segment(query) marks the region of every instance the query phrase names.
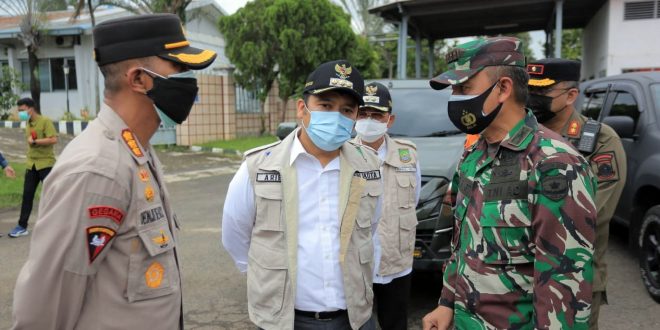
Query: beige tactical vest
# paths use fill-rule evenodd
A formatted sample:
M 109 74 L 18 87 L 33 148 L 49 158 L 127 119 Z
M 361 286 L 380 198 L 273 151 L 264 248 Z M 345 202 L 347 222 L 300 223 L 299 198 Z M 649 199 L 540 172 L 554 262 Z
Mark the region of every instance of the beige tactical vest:
M 249 317 L 256 325 L 267 330 L 276 329 L 293 329 L 297 266 L 297 239 L 298 211 L 297 176 L 295 167 L 289 166 L 290 155 L 297 129 L 281 142 L 246 152 L 246 161 L 255 196 L 256 219 L 252 233 L 248 257 L 247 291 Z M 340 166 L 339 212 L 341 221 L 340 230 L 340 264 L 343 276 L 345 298 L 351 327 L 356 330 L 370 319 L 373 303 L 372 279 L 373 269 L 373 247 L 371 223 L 378 197 L 382 192 L 378 158 L 373 149 L 347 142 L 341 147 Z
M 398 273 L 412 267 L 413 259 L 413 251 L 415 240 L 417 222 L 416 213 L 416 183 L 417 160 L 416 147 L 411 141 L 393 139 L 386 135 L 387 153 L 382 167 L 383 175 L 384 192 L 382 217 L 378 226 L 378 232 L 382 253 L 378 275 L 385 276 Z

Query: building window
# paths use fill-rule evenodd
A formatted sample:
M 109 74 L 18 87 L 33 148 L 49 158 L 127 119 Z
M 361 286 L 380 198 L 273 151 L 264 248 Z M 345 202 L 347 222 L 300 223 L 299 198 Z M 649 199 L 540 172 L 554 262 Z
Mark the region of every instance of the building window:
M 41 92 L 48 92 L 65 90 L 65 76 L 63 70 L 64 58 L 41 59 L 39 62 L 39 75 Z M 75 60 L 71 58 L 66 58 L 69 68 L 68 81 L 70 90 L 77 90 L 77 85 Z M 22 82 L 28 89 L 30 85 L 30 73 L 28 61 L 21 61 L 21 74 Z
M 633 20 L 648 19 L 659 18 L 660 12 L 660 0 L 655 0 L 653 1 L 630 1 L 624 3 L 624 20 Z

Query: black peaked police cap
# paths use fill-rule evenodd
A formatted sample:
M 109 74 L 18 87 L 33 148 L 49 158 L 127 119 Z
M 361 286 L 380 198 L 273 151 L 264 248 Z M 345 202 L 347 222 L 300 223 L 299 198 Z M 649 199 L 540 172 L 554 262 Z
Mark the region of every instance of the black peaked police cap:
M 190 46 L 190 42 L 185 37 L 183 27 L 177 15 L 169 14 L 151 14 L 149 15 L 139 15 L 106 21 L 96 26 L 93 31 L 95 59 L 99 66 L 131 59 L 157 56 L 166 60 L 182 64 L 194 70 L 204 69 L 214 61 L 217 55 L 214 51 L 201 49 Z
M 309 75 L 302 93 L 315 95 L 332 90 L 342 90 L 347 92 L 351 95 L 358 101 L 359 105 L 363 105 L 364 81 L 359 71 L 346 60 L 338 60 L 321 64 Z

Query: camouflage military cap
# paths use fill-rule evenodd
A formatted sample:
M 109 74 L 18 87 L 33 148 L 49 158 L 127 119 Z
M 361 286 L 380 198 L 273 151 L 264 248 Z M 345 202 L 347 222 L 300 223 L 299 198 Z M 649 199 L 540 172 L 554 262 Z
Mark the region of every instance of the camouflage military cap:
M 522 41 L 513 37 L 495 37 L 491 38 L 481 38 L 461 44 L 449 51 L 446 55 L 446 61 L 450 69 L 429 81 L 432 88 L 438 90 L 443 89 L 450 85 L 456 85 L 465 82 L 484 68 L 488 66 L 516 66 L 524 68 L 526 61 L 523 52 Z

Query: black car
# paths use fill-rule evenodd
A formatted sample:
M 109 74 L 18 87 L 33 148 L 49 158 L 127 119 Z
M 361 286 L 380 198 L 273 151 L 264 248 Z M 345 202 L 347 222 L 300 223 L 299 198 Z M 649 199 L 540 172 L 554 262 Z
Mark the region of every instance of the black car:
M 629 241 L 634 249 L 639 249 L 640 267 L 642 279 L 649 293 L 655 301 L 660 302 L 660 72 L 639 72 L 607 77 L 582 83 L 580 88 L 583 92 L 581 98 L 582 114 L 610 125 L 620 136 L 627 158 L 627 173 L 626 184 L 612 220 L 623 224 L 629 228 Z

